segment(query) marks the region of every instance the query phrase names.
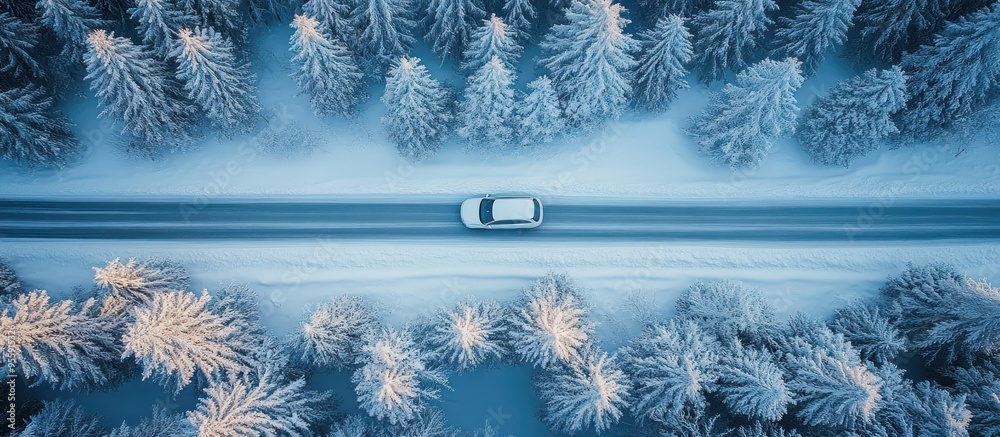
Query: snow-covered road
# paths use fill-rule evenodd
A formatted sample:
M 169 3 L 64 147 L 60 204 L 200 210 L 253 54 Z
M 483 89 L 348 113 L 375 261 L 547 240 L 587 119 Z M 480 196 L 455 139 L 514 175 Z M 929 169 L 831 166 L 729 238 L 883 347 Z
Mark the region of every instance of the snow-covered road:
M 65 200 L 15 199 L 0 201 L 0 239 L 198 240 L 265 240 L 326 238 L 336 240 L 414 240 L 461 244 L 561 242 L 611 242 L 649 243 L 692 242 L 780 244 L 786 242 L 823 242 L 827 244 L 866 242 L 969 240 L 980 242 L 1000 240 L 1000 200 L 979 200 L 880 202 L 876 200 L 786 202 L 734 201 L 669 202 L 648 200 L 565 198 L 546 199 L 544 226 L 532 231 L 472 231 L 461 226 L 457 208 L 463 197 L 450 198 L 414 196 L 406 199 L 368 198 L 333 200 L 316 198 L 259 200 L 236 198 L 200 203 L 180 199 L 148 197 L 126 200 Z

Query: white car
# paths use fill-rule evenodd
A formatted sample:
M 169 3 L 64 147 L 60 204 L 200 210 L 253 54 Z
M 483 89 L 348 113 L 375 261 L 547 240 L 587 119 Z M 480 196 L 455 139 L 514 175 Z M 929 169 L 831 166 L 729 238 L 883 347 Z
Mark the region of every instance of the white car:
M 487 194 L 485 197 L 466 199 L 461 206 L 461 218 L 466 227 L 473 229 L 530 229 L 539 227 L 542 222 L 543 214 L 542 205 L 537 198 L 525 196 L 511 196 L 493 197 Z

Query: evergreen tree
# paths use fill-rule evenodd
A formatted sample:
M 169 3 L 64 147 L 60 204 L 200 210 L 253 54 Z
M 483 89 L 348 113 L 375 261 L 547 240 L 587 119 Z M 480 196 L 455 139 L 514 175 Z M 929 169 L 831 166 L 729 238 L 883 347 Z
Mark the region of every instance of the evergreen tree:
M 797 6 L 793 17 L 783 17 L 780 21 L 780 27 L 776 33 L 776 43 L 775 58 L 792 57 L 802 61 L 802 69 L 806 75 L 813 75 L 816 67 L 823 59 L 825 53 L 834 47 L 843 44 L 847 37 L 847 32 L 851 25 L 854 13 L 862 0 L 807 0 Z
M 360 297 L 338 296 L 319 306 L 301 323 L 292 340 L 292 349 L 299 355 L 301 360 L 317 367 L 331 367 L 337 369 L 342 369 L 351 365 L 359 358 L 362 348 L 378 330 L 380 324 L 378 311 L 369 303 Z
M 0 158 L 35 166 L 61 167 L 70 158 L 80 144 L 71 129 L 72 122 L 53 108 L 53 102 L 43 89 L 33 85 L 0 91 Z
M 980 363 L 976 366 L 967 368 L 953 367 L 950 375 L 956 382 L 956 391 L 968 394 L 968 408 L 972 415 L 972 421 L 969 427 L 970 434 L 987 436 L 1000 435 L 1000 371 L 995 364 L 987 363 Z
M 142 43 L 147 46 L 152 47 L 158 55 L 165 56 L 173 47 L 176 36 L 181 29 L 193 25 L 193 21 L 187 16 L 170 0 L 135 0 L 135 6 L 127 9 L 133 20 L 139 23 L 137 29 L 142 38 Z
M 70 62 L 76 62 L 81 59 L 87 47 L 88 35 L 94 30 L 104 27 L 107 23 L 102 20 L 97 10 L 85 0 L 38 0 L 36 5 L 39 15 L 38 19 L 41 24 L 51 29 L 63 43 L 62 56 Z
M 689 17 L 694 15 L 703 10 L 710 2 L 707 0 L 640 0 L 639 4 L 642 10 L 644 16 L 648 17 L 651 23 L 671 15 L 677 15 L 683 17 Z
M 277 22 L 282 22 L 288 15 L 296 2 L 287 2 L 283 0 L 247 0 L 247 5 L 250 20 L 255 24 L 261 26 L 265 25 L 272 21 Z
M 105 329 L 106 324 L 96 313 L 96 300 L 90 299 L 78 306 L 68 300 L 52 304 L 46 290 L 38 290 L 17 296 L 0 315 L 0 329 L 9 334 L 1 349 L 6 361 L 20 370 L 16 373 L 32 384 L 47 383 L 58 389 L 92 389 L 108 385 L 113 375 L 109 374 L 109 364 L 116 361 L 121 352 L 112 333 Z
M 106 434 L 100 423 L 100 417 L 86 412 L 83 408 L 71 400 L 57 399 L 53 401 L 42 401 L 42 410 L 29 418 L 26 425 L 22 429 L 14 431 L 11 436 L 18 437 L 102 437 Z
M 185 15 L 197 18 L 200 27 L 214 29 L 225 35 L 227 39 L 232 40 L 242 41 L 246 34 L 246 29 L 241 18 L 242 10 L 239 0 L 177 0 Z
M 200 399 L 197 409 L 188 413 L 189 422 L 198 429 L 198 436 L 223 437 L 298 435 L 308 435 L 311 423 L 329 416 L 324 405 L 329 399 L 329 394 L 302 390 L 306 383 L 303 379 L 287 382 L 270 373 L 265 373 L 255 380 L 243 375 L 230 374 L 225 380 L 213 382 L 205 391 L 206 397 Z
M 401 330 L 385 330 L 372 339 L 365 347 L 357 363 L 362 366 L 354 373 L 352 378 L 361 408 L 374 418 L 385 421 L 392 425 L 402 425 L 415 421 L 427 408 L 427 400 L 439 398 L 438 387 L 446 384 L 445 374 L 428 366 L 431 357 L 425 352 L 420 350 L 412 338 L 412 333 L 407 329 Z
M 593 337 L 593 329 L 586 317 L 586 310 L 572 281 L 566 275 L 548 275 L 533 282 L 529 288 L 525 290 L 514 320 L 514 329 L 511 334 L 515 350 L 522 360 L 543 368 L 550 368 L 557 365 L 571 365 L 580 362 L 583 357 L 582 353 Z
M 857 12 L 858 37 L 849 42 L 851 50 L 859 64 L 867 66 L 873 65 L 884 66 L 895 64 L 899 62 L 904 52 L 930 41 L 932 35 L 944 22 L 951 2 L 939 0 L 883 0 L 879 1 L 864 2 Z
M 726 68 L 737 72 L 747 67 L 747 59 L 756 47 L 756 40 L 761 40 L 767 27 L 774 22 L 767 16 L 768 12 L 776 10 L 777 6 L 773 0 L 716 0 L 712 9 L 696 16 L 693 21 L 693 26 L 697 31 L 694 46 L 695 62 L 702 67 L 701 79 L 705 84 L 724 78 Z
M 431 78 L 425 67 L 419 64 L 419 58 L 404 57 L 389 71 L 386 81 L 385 92 L 381 99 L 387 108 L 387 112 L 382 118 L 382 123 L 390 138 L 397 146 L 401 155 L 410 159 L 419 160 L 434 153 L 447 136 L 452 118 L 451 97 L 445 88 L 437 81 Z
M 13 296 L 21 292 L 22 282 L 13 269 L 2 259 L 0 259 L 0 299 L 7 297 Z
M 622 351 L 625 370 L 631 378 L 632 389 L 631 411 L 638 420 L 659 422 L 668 428 L 679 428 L 683 422 L 702 416 L 708 405 L 706 394 L 716 392 L 721 347 L 716 340 L 693 323 L 672 321 L 666 325 L 659 324 L 648 327 Z
M 218 315 L 223 325 L 233 328 L 233 334 L 227 342 L 238 357 L 237 361 L 244 363 L 254 375 L 261 375 L 267 372 L 278 373 L 287 372 L 291 366 L 291 353 L 283 347 L 262 324 L 262 316 L 259 306 L 260 298 L 257 292 L 244 285 L 232 284 L 223 287 L 216 292 L 206 308 L 213 314 Z M 295 371 L 305 370 L 296 368 Z
M 688 73 L 684 65 L 691 61 L 693 55 L 691 41 L 692 36 L 684 26 L 684 19 L 676 14 L 657 20 L 656 26 L 640 33 L 638 38 L 640 50 L 638 55 L 635 88 L 635 98 L 639 105 L 653 109 L 663 109 L 669 101 L 676 97 L 677 91 L 689 88 L 684 76 Z
M 317 33 L 323 34 L 328 39 L 335 39 L 339 41 L 349 41 L 356 37 L 356 30 L 351 20 L 352 7 L 354 4 L 354 0 L 307 0 L 302 7 L 303 15 L 315 19 L 319 25 L 316 29 Z
M 534 146 L 551 142 L 556 136 L 563 132 L 565 123 L 559 104 L 559 99 L 550 79 L 543 75 L 534 80 L 527 85 L 530 92 L 516 109 L 516 119 L 520 121 L 520 130 L 518 134 L 520 138 L 520 146 Z
M 238 62 L 231 42 L 210 28 L 196 28 L 195 30 L 183 29 L 178 33 L 178 40 L 170 55 L 178 60 L 177 77 L 184 81 L 184 88 L 188 93 L 188 97 L 202 108 L 213 123 L 226 130 L 235 129 L 247 129 L 254 123 L 260 110 L 256 95 L 255 76 L 249 72 L 249 64 Z
M 415 24 L 413 20 L 413 5 L 411 0 L 358 0 L 352 18 L 354 25 L 360 32 L 356 42 L 359 48 L 360 57 L 365 63 L 365 69 L 374 75 L 380 75 L 407 53 L 415 40 L 411 34 Z
M 356 106 L 367 97 L 363 75 L 347 48 L 338 40 L 333 40 L 326 34 L 321 31 L 316 20 L 304 15 L 296 15 L 291 26 L 296 29 L 291 38 L 292 63 L 298 68 L 290 76 L 296 80 L 301 91 L 310 95 L 312 107 L 317 116 L 330 114 L 341 115 L 351 115 Z
M 99 101 L 103 109 L 100 116 L 113 118 L 122 122 L 124 132 L 131 134 L 135 147 L 151 152 L 164 147 L 164 144 L 177 146 L 183 144 L 191 138 L 191 127 L 193 123 L 190 107 L 183 102 L 172 81 L 168 78 L 164 64 L 150 53 L 139 48 L 127 39 L 117 37 L 102 30 L 96 30 L 88 36 L 89 48 L 85 57 L 91 89 L 95 90 Z
M 514 125 L 512 118 L 514 105 L 513 75 L 498 56 L 494 56 L 491 61 L 480 68 L 469 78 L 463 102 L 459 107 L 458 120 L 459 125 L 457 133 L 475 146 L 499 149 L 508 147 L 513 139 Z
M 143 418 L 136 426 L 130 426 L 124 423 L 120 427 L 115 429 L 104 437 L 183 437 L 190 436 L 197 433 L 182 414 L 169 414 L 164 407 L 155 406 L 151 417 Z
M 929 381 L 923 381 L 916 384 L 915 389 L 919 403 L 914 404 L 911 415 L 919 420 L 918 435 L 937 436 L 969 436 L 969 426 L 972 419 L 972 414 L 966 406 L 966 395 L 962 394 L 953 396 L 946 390 L 934 387 Z
M 918 336 L 916 346 L 924 350 L 930 357 L 942 359 L 946 363 L 962 362 L 967 364 L 972 363 L 980 356 L 993 357 L 1000 356 L 1000 320 L 997 316 L 1000 312 L 1000 291 L 984 280 L 976 281 L 966 280 L 965 286 L 956 291 L 945 296 L 941 305 L 933 307 L 938 314 L 929 330 Z
M 828 96 L 819 98 L 804 114 L 796 137 L 816 161 L 828 165 L 849 166 L 851 160 L 863 156 L 876 149 L 880 143 L 898 131 L 891 116 L 906 105 L 906 86 L 907 78 L 897 66 L 889 70 L 869 70 L 862 75 L 839 83 Z
M 622 17 L 623 7 L 608 0 L 573 0 L 565 12 L 565 22 L 555 25 L 542 42 L 543 57 L 540 63 L 549 73 L 566 104 L 565 114 L 572 123 L 580 125 L 603 118 L 615 118 L 625 109 L 631 90 L 631 72 L 636 64 L 631 54 L 636 44 L 629 34 L 624 33 L 624 28 L 630 21 Z
M 794 402 L 792 393 L 787 387 L 782 370 L 775 364 L 767 353 L 751 349 L 741 351 L 737 356 L 723 359 L 723 364 L 719 369 L 719 394 L 729 411 L 754 419 L 768 421 L 779 421 Z
M 713 95 L 706 110 L 696 119 L 691 129 L 701 150 L 733 169 L 756 167 L 770 151 L 774 138 L 794 130 L 797 107 L 794 93 L 803 81 L 797 61 L 790 59 L 780 62 L 766 59 L 748 68 L 737 76 L 735 84 L 727 84 L 721 92 Z
M 689 320 L 699 325 L 705 332 L 713 334 L 724 344 L 746 340 L 760 340 L 776 325 L 776 312 L 763 296 L 759 290 L 746 288 L 738 282 L 726 281 L 715 281 L 709 282 L 699 281 L 684 292 L 676 304 L 677 320 Z
M 873 422 L 883 399 L 881 392 L 882 380 L 861 361 L 856 350 L 839 335 L 834 334 L 822 324 L 808 328 L 808 332 L 786 337 L 782 348 L 784 352 L 783 362 L 789 374 L 788 387 L 795 393 L 796 407 L 796 416 L 804 423 L 811 426 L 822 426 L 841 427 L 847 430 L 855 430 Z
M 921 341 L 925 339 L 927 334 L 941 319 L 941 308 L 950 304 L 951 297 L 962 292 L 965 285 L 965 278 L 958 274 L 952 266 L 943 264 L 932 264 L 923 266 L 910 265 L 899 277 L 891 279 L 881 290 L 882 296 L 890 302 L 890 317 L 898 329 L 910 340 Z
M 238 362 L 238 355 L 227 341 L 235 334 L 235 328 L 225 325 L 222 318 L 207 311 L 206 307 L 211 297 L 204 291 L 200 298 L 190 292 L 175 291 L 154 294 L 149 306 L 137 308 L 134 312 L 134 320 L 130 323 L 122 340 L 125 346 L 125 357 L 134 356 L 142 368 L 144 379 L 154 376 L 166 386 L 172 385 L 176 391 L 180 391 L 192 381 L 197 370 L 211 380 L 223 372 L 235 372 L 245 369 L 244 365 Z
M 538 13 L 531 0 L 504 0 L 503 11 L 503 20 L 507 25 L 510 32 L 514 34 L 516 41 L 520 43 L 525 43 L 531 39 L 532 21 L 537 17 Z
M 14 77 L 38 78 L 43 76 L 43 70 L 34 54 L 35 49 L 39 41 L 35 26 L 21 21 L 14 16 L 3 11 L 0 15 L 0 73 Z M 7 81 L 3 79 L 0 84 Z
M 156 293 L 186 290 L 190 284 L 190 278 L 186 270 L 182 265 L 166 260 L 150 259 L 139 262 L 135 258 L 131 258 L 123 265 L 117 257 L 102 268 L 94 268 L 95 274 L 94 283 L 108 291 L 121 297 L 134 304 L 148 304 Z
M 495 57 L 499 57 L 506 68 L 513 69 L 522 49 L 518 44 L 515 38 L 516 36 L 509 26 L 500 18 L 493 14 L 489 20 L 484 20 L 483 25 L 474 31 L 463 55 L 464 60 L 462 67 L 468 70 L 475 72 L 488 63 Z
M 435 54 L 444 59 L 457 59 L 462 53 L 479 21 L 484 18 L 486 14 L 480 0 L 428 0 L 426 14 L 426 26 L 428 30 L 426 38 Z
M 931 138 L 952 126 L 956 120 L 961 120 L 973 112 L 986 101 L 987 96 L 995 92 L 1000 84 L 1000 64 L 994 61 L 1000 58 L 1000 5 L 995 4 L 948 25 L 936 36 L 932 45 L 926 45 L 903 57 L 902 66 L 911 78 L 909 90 L 910 98 L 908 107 L 903 113 L 903 130 L 910 136 L 919 140 Z
M 880 363 L 889 362 L 901 352 L 906 350 L 906 340 L 877 306 L 870 302 L 862 301 L 856 301 L 843 308 L 836 310 L 836 315 L 831 327 L 835 332 L 841 334 L 857 348 L 864 359 Z
M 592 429 L 600 433 L 617 422 L 626 406 L 628 382 L 625 373 L 621 370 L 614 357 L 609 357 L 604 353 L 591 352 L 579 365 L 569 366 L 558 366 L 551 372 L 542 373 L 535 383 L 543 404 L 543 419 L 553 430 L 572 434 L 585 429 Z
M 506 312 L 499 304 L 493 301 L 477 302 L 470 300 L 459 304 L 451 309 L 438 311 L 434 324 L 426 340 L 432 352 L 449 365 L 460 370 L 472 369 L 481 364 L 504 358 L 508 353 L 507 339 Z

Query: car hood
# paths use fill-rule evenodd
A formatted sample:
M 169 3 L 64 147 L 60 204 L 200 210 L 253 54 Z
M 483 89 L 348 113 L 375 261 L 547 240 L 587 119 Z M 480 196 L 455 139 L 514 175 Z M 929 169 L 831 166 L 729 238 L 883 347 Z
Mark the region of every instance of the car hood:
M 479 218 L 479 212 L 482 199 L 466 199 L 461 206 L 461 217 L 463 222 L 467 224 L 482 224 Z

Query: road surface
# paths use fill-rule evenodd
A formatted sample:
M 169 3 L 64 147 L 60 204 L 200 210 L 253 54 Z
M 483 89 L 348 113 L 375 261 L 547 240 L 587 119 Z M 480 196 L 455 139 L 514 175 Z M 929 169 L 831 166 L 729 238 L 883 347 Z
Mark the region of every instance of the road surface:
M 483 241 L 487 240 L 645 242 L 736 242 L 745 241 L 768 242 L 906 242 L 958 240 L 1000 242 L 1000 200 L 973 200 L 881 201 L 877 200 L 784 202 L 718 201 L 657 202 L 617 199 L 604 202 L 569 198 L 545 199 L 544 226 L 531 231 L 475 231 L 464 228 L 459 219 L 460 198 L 450 199 L 410 197 L 406 203 L 380 198 L 344 201 L 224 199 L 195 200 L 146 198 L 127 200 L 56 200 L 0 199 L 0 240 L 23 239 L 143 240 L 265 240 L 323 238 L 365 240 Z

